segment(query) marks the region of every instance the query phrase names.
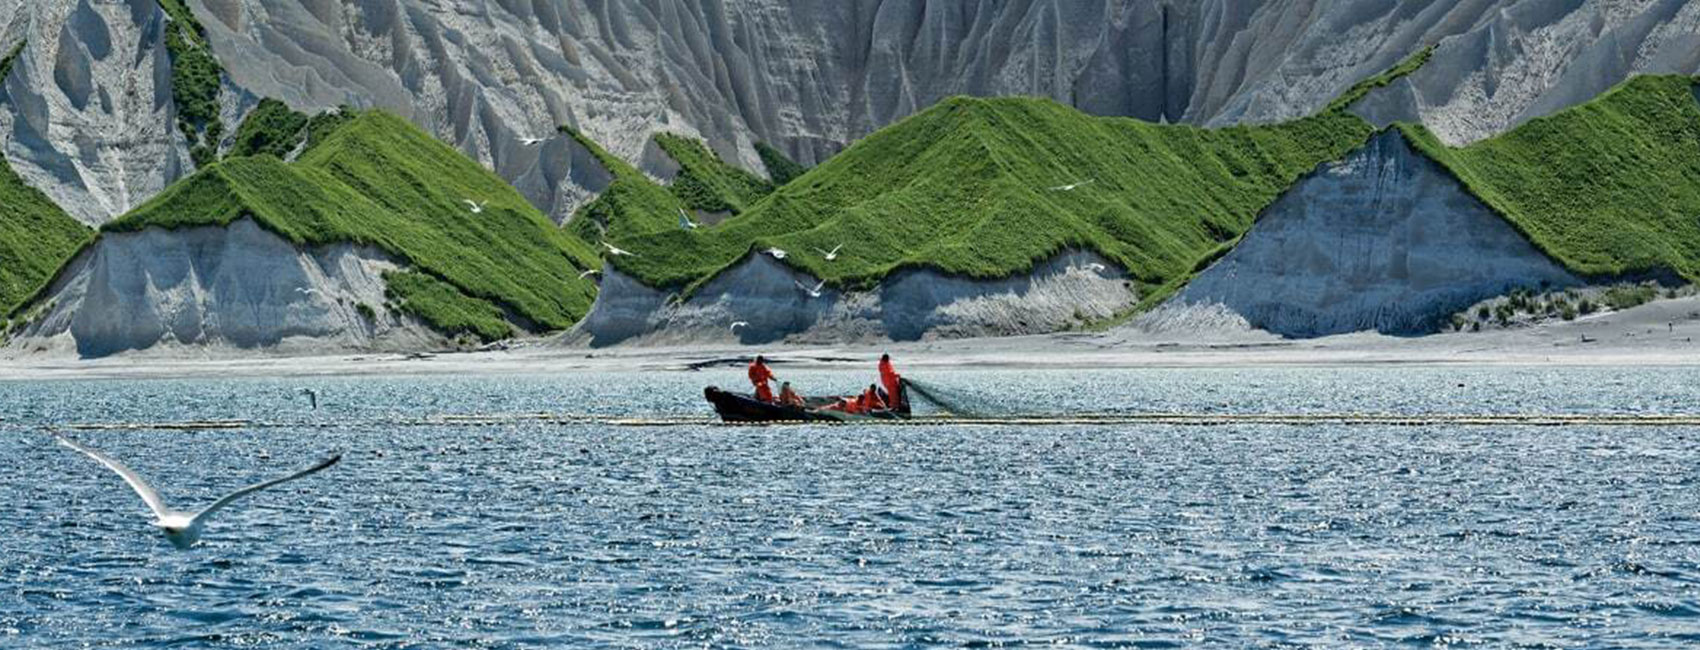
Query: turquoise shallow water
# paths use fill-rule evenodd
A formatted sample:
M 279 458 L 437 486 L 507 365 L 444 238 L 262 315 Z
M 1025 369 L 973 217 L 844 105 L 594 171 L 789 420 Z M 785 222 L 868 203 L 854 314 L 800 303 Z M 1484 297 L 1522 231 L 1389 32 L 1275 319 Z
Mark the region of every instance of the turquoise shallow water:
M 738 385 L 739 370 L 694 373 L 445 378 L 0 382 L 0 525 L 0 647 L 890 647 L 1052 644 L 1095 647 L 1284 646 L 1693 647 L 1700 639 L 1700 430 L 1679 427 L 1359 426 L 620 426 L 504 420 L 480 427 L 418 424 L 420 416 L 547 411 L 638 417 L 706 416 L 703 384 Z M 928 382 L 1001 412 L 1700 413 L 1700 371 L 1689 369 L 1432 368 L 1283 368 L 1279 369 L 929 372 Z M 343 448 L 343 464 L 222 513 L 196 549 L 178 553 L 150 528 L 142 502 L 112 474 L 41 433 L 44 425 L 230 418 L 264 421 L 267 426 L 207 431 L 109 430 L 72 432 L 157 480 L 167 499 L 187 507 Z M 803 386 L 848 390 L 868 380 L 848 373 L 786 372 Z M 309 411 L 298 387 L 318 389 L 322 408 Z

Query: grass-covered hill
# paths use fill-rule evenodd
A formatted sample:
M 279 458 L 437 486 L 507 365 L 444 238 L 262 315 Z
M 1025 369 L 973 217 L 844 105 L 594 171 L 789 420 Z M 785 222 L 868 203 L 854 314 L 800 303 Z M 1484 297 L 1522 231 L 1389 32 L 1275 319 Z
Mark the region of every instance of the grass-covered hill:
M 1001 277 L 1020 272 L 1066 248 L 1092 248 L 1125 267 L 1144 285 L 1162 285 L 1187 274 L 1199 261 L 1247 230 L 1256 214 L 1303 173 L 1364 143 L 1373 127 L 1340 109 L 1283 124 L 1210 129 L 1090 116 L 1049 100 L 1024 98 L 953 98 L 867 137 L 715 227 L 686 232 L 672 220 L 622 210 L 649 206 L 624 200 L 601 215 L 616 243 L 638 255 L 612 259 L 618 268 L 653 286 L 687 286 L 704 280 L 753 251 L 775 246 L 792 253 L 785 261 L 838 285 L 863 286 L 905 266 L 923 266 L 974 277 Z M 818 252 L 842 245 L 838 260 L 829 262 Z M 644 227 L 620 228 L 621 223 L 644 223 Z
M 530 329 L 547 330 L 566 328 L 587 313 L 595 294 L 594 284 L 577 276 L 582 269 L 601 266 L 589 245 L 556 227 L 502 179 L 404 120 L 386 113 L 375 111 L 358 114 L 327 133 L 294 163 L 285 163 L 271 155 L 226 158 L 177 183 L 142 206 L 103 227 L 107 231 L 222 225 L 247 216 L 300 246 L 345 242 L 372 245 L 412 264 L 410 272 L 391 276 L 390 289 L 399 305 L 442 329 L 493 339 L 509 333 L 503 312 Z M 481 213 L 474 213 L 465 201 L 481 203 Z
M 71 217 L 45 195 L 24 183 L 0 155 L 0 321 L 4 321 L 38 293 L 64 263 L 92 238 L 94 232 Z
M 1696 100 L 1694 79 L 1683 76 L 1636 76 L 1589 102 L 1529 122 L 1505 134 L 1460 148 L 1447 147 L 1420 125 L 1399 126 L 1414 146 L 1452 171 L 1471 192 L 1511 222 L 1537 246 L 1575 272 L 1607 276 L 1672 270 L 1691 281 L 1700 280 L 1700 104 Z

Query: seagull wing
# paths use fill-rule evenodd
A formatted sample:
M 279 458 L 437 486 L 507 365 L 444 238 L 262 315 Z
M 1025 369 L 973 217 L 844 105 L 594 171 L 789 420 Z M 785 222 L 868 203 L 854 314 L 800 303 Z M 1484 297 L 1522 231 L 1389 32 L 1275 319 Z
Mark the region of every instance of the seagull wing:
M 323 470 L 339 462 L 342 454 L 337 453 L 309 467 L 288 476 L 259 483 L 242 488 L 219 499 L 194 515 L 193 520 L 197 521 L 208 517 L 243 496 L 310 475 Z
M 837 254 L 840 249 L 842 248 L 843 244 L 839 244 L 832 249 L 828 254 L 829 256 L 833 256 Z
M 462 199 L 462 201 L 472 208 L 476 208 L 480 206 L 476 203 L 471 200 L 466 199 Z
M 158 493 L 139 475 L 122 463 L 98 450 L 83 445 L 71 439 L 55 433 L 54 435 L 60 443 L 85 454 L 95 459 L 122 477 L 138 494 L 146 503 L 156 517 L 163 517 L 171 513 Z

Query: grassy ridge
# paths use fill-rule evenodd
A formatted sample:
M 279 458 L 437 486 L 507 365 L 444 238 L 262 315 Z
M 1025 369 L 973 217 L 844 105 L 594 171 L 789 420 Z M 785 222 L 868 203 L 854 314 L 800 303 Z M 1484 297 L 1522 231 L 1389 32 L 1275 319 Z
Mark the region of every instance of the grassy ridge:
M 923 266 L 974 277 L 1007 277 L 1067 248 L 1092 248 L 1122 265 L 1146 285 L 1160 285 L 1189 271 L 1197 260 L 1247 229 L 1257 212 L 1300 175 L 1364 143 L 1373 128 L 1341 110 L 1278 125 L 1205 129 L 1090 116 L 1048 100 L 953 98 L 867 137 L 721 225 L 690 232 L 653 225 L 617 241 L 639 255 L 613 259 L 620 269 L 653 286 L 694 285 L 733 263 L 751 250 L 775 246 L 794 253 L 785 261 L 840 286 L 864 286 L 903 266 Z M 843 243 L 838 261 L 826 262 L 816 249 L 829 250 Z M 1073 190 L 1051 189 L 1079 182 Z
M 1700 107 L 1694 94 L 1694 79 L 1682 76 L 1636 76 L 1589 102 L 1525 124 L 1505 134 L 1460 148 L 1447 147 L 1422 126 L 1405 124 L 1398 126 L 1415 147 L 1450 170 L 1475 195 L 1517 227 L 1537 246 L 1575 272 L 1593 275 L 1619 275 L 1670 269 L 1690 280 L 1700 280 L 1700 163 Z
M 669 188 L 687 207 L 708 212 L 721 212 L 740 213 L 773 190 L 772 184 L 750 173 L 726 163 L 704 145 L 700 140 L 666 133 L 656 133 L 653 140 L 665 153 L 680 164 L 680 171 Z
M 27 185 L 14 172 L 0 155 L 0 319 L 11 316 L 49 281 L 57 270 L 92 238 L 93 231 L 75 220 L 39 191 Z
M 577 209 L 568 227 L 585 241 L 594 243 L 604 239 L 622 240 L 650 233 L 678 228 L 677 212 L 685 207 L 684 202 L 625 161 L 609 153 L 593 140 L 574 129 L 562 126 L 560 132 L 567 134 L 593 155 L 612 177 L 609 186 L 593 200 Z
M 1330 103 L 1323 111 L 1325 113 L 1343 111 L 1376 89 L 1384 87 L 1396 80 L 1413 72 L 1425 65 L 1432 56 L 1437 45 L 1430 45 L 1404 58 L 1393 67 L 1379 74 L 1356 83 Z
M 219 225 L 247 216 L 299 245 L 345 242 L 373 245 L 414 265 L 417 270 L 444 281 L 469 298 L 505 308 L 538 329 L 560 329 L 571 325 L 587 311 L 595 293 L 595 285 L 577 277 L 579 270 L 600 265 L 595 253 L 585 244 L 557 228 L 502 179 L 398 117 L 375 110 L 353 117 L 290 165 L 266 155 L 227 159 L 180 181 L 150 201 L 104 227 L 110 231 Z M 403 295 L 411 288 L 436 296 L 440 288 L 412 281 L 401 288 Z M 466 331 L 465 324 L 446 320 L 432 323 L 451 331 Z M 482 213 L 474 215 L 462 199 L 483 202 Z
M 452 285 L 427 274 L 409 270 L 385 273 L 386 293 L 401 311 L 415 315 L 444 332 L 456 335 L 469 335 L 483 341 L 495 341 L 512 335 L 512 329 L 500 310 L 488 302 L 469 297 Z

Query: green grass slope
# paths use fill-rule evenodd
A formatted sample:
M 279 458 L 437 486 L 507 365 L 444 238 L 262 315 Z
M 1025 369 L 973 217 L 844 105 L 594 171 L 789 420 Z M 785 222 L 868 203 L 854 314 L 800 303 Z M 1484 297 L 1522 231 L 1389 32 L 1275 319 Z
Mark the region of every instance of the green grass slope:
M 1161 285 L 1190 272 L 1198 261 L 1247 230 L 1256 214 L 1303 173 L 1364 143 L 1373 127 L 1338 109 L 1280 125 L 1210 129 L 1090 116 L 1049 100 L 1022 98 L 976 99 L 955 97 L 865 138 L 734 217 L 714 227 L 688 232 L 647 215 L 618 215 L 647 225 L 611 235 L 637 256 L 612 258 L 618 268 L 655 287 L 700 283 L 753 250 L 775 246 L 793 253 L 785 261 L 840 286 L 866 286 L 900 267 L 921 266 L 973 277 L 1006 277 L 1069 248 L 1092 248 L 1125 267 L 1144 285 Z M 815 249 L 829 250 L 843 244 L 838 260 L 828 263 Z M 1078 183 L 1072 190 L 1052 189 Z
M 1537 246 L 1575 272 L 1592 275 L 1618 275 L 1671 270 L 1692 281 L 1700 279 L 1700 106 L 1694 93 L 1695 80 L 1682 76 L 1643 76 L 1632 78 L 1589 102 L 1525 124 L 1503 135 L 1459 148 L 1447 147 L 1422 126 L 1403 124 L 1399 127 L 1415 147 L 1450 170 L 1469 190 L 1518 228 Z
M 807 172 L 808 168 L 796 162 L 779 150 L 764 142 L 757 142 L 753 145 L 769 174 L 773 185 L 778 186 L 784 185 Z
M 14 315 L 24 303 L 36 295 L 64 263 L 92 238 L 93 232 L 67 214 L 44 194 L 24 183 L 0 155 L 0 320 Z
M 374 110 L 352 117 L 291 164 L 268 155 L 226 159 L 182 180 L 137 209 L 103 227 L 109 231 L 223 225 L 246 216 L 298 244 L 356 243 L 377 246 L 470 299 L 502 310 L 536 330 L 568 327 L 587 312 L 596 291 L 592 282 L 577 278 L 580 270 L 601 265 L 588 245 L 556 227 L 499 177 L 400 118 Z M 450 305 L 441 309 L 424 308 L 421 315 L 438 327 L 488 338 L 495 330 L 487 320 L 469 325 L 459 314 L 489 314 L 490 309 L 443 297 L 443 287 L 427 282 L 409 281 L 391 288 L 405 304 L 414 289 L 424 304 Z M 484 202 L 482 213 L 473 214 L 463 200 Z
M 204 29 L 184 0 L 159 0 L 159 5 L 170 18 L 165 28 L 166 46 L 171 59 L 172 75 L 171 81 L 173 100 L 177 110 L 178 126 L 190 145 L 192 158 L 197 167 L 208 165 L 217 157 L 216 149 L 223 132 L 218 99 L 223 69 L 213 54 Z
M 655 232 L 678 228 L 677 214 L 686 204 L 665 188 L 620 158 L 609 153 L 593 140 L 574 129 L 563 126 L 558 130 L 568 135 L 593 155 L 612 177 L 610 184 L 595 199 L 576 210 L 568 226 L 571 230 L 585 241 L 594 243 L 604 239 L 623 240 Z
M 726 163 L 697 139 L 659 132 L 653 137 L 656 144 L 680 165 L 679 174 L 669 186 L 670 191 L 690 208 L 710 212 L 740 213 L 773 190 L 772 184 L 748 172 Z

